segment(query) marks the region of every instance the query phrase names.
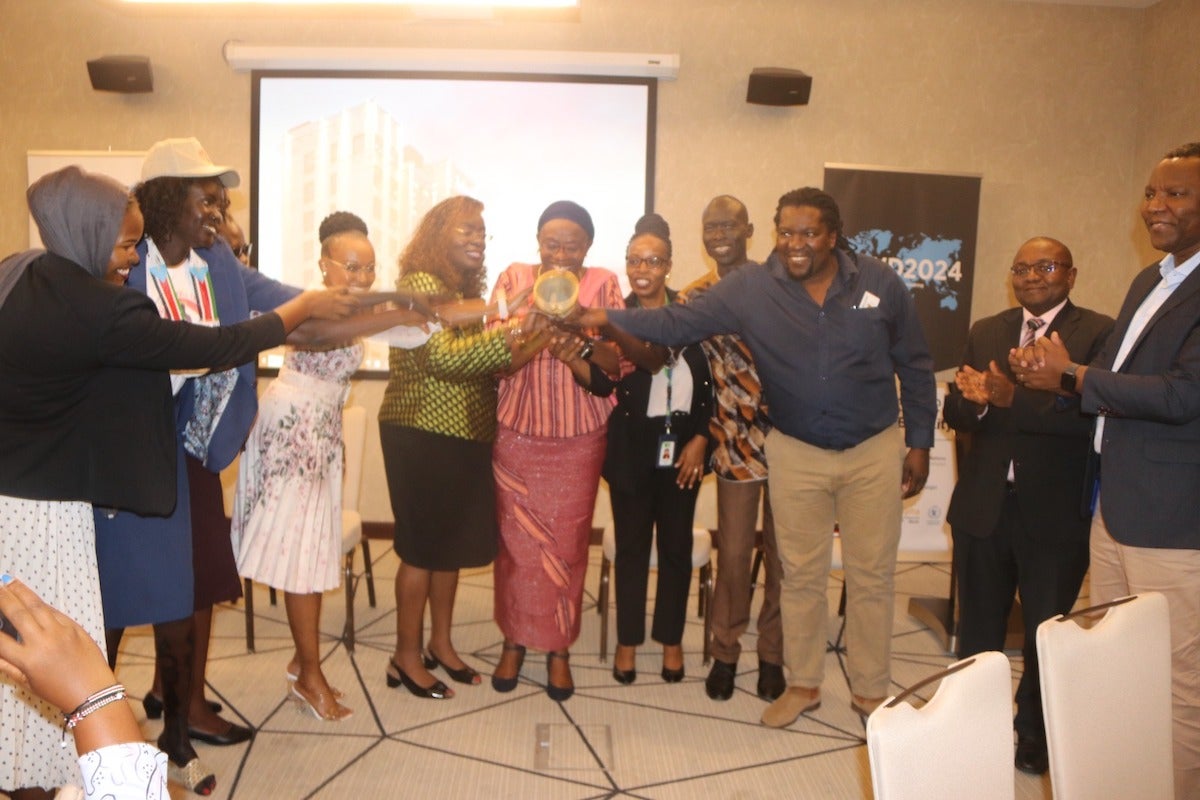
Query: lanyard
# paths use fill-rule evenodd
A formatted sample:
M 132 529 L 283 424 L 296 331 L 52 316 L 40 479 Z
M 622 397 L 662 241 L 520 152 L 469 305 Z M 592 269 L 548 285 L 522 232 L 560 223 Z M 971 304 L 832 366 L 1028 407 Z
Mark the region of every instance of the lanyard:
M 668 436 L 671 432 L 672 406 L 671 407 L 672 387 L 671 381 L 672 369 L 672 363 L 669 361 L 665 369 L 667 383 L 666 388 L 666 409 L 664 431 Z
M 148 259 L 148 278 L 170 319 L 189 321 L 186 310 L 177 293 L 166 264 L 159 259 Z M 197 322 L 211 324 L 216 322 L 216 313 L 213 301 L 212 281 L 207 265 L 202 263 L 189 263 L 188 275 L 199 316 Z

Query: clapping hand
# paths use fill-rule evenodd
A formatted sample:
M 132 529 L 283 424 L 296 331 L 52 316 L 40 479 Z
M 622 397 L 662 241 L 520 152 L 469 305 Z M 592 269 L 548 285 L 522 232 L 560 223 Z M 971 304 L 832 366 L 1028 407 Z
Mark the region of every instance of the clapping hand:
M 956 385 L 967 400 L 982 405 L 993 405 L 999 407 L 1011 407 L 1015 386 L 993 359 L 986 372 L 976 370 L 965 364 L 955 376 Z

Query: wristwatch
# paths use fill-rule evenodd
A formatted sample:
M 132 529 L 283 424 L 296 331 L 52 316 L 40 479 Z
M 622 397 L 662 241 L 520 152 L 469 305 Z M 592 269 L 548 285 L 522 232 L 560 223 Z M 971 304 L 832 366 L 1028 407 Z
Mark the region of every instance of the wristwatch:
M 1076 392 L 1076 373 L 1081 365 L 1074 363 L 1070 363 L 1063 371 L 1060 378 L 1060 386 L 1063 391 L 1072 393 Z

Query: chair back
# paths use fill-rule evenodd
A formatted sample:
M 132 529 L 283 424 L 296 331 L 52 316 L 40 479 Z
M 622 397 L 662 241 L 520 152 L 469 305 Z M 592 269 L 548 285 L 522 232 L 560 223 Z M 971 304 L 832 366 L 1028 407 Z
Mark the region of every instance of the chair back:
M 1148 592 L 1046 620 L 1038 626 L 1036 637 L 1052 786 L 1055 800 L 1081 800 L 1085 798 L 1138 798 L 1142 800 L 1173 799 L 1171 675 L 1170 633 L 1167 601 L 1161 594 Z M 1081 627 L 1077 621 L 1100 613 L 1104 615 L 1090 628 Z
M 956 663 L 879 706 L 867 720 L 867 741 L 872 781 L 876 800 L 1013 800 L 1016 791 L 1013 764 L 1012 679 L 1008 658 L 999 652 L 985 652 Z M 906 702 L 907 697 L 939 679 L 941 683 L 933 697 L 919 709 Z
M 357 511 L 359 507 L 359 499 L 363 470 L 363 456 L 365 447 L 367 418 L 365 408 L 356 405 L 343 408 L 344 465 L 342 506 L 344 510 Z

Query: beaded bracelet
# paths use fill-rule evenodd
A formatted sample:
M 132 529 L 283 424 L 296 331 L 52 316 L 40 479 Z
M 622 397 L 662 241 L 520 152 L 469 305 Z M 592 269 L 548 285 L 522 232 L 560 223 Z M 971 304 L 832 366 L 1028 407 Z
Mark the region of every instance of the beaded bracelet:
M 127 695 L 125 687 L 120 684 L 115 684 L 93 694 L 87 698 L 72 712 L 63 714 L 64 724 L 62 740 L 59 746 L 66 747 L 66 733 L 72 730 L 90 714 L 114 702 L 125 699 Z

